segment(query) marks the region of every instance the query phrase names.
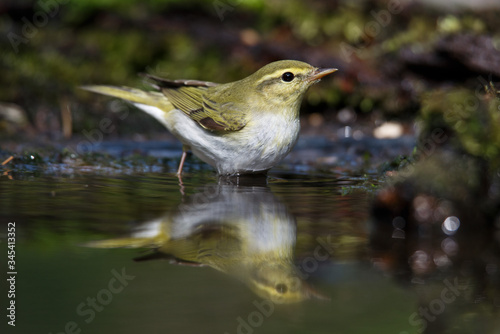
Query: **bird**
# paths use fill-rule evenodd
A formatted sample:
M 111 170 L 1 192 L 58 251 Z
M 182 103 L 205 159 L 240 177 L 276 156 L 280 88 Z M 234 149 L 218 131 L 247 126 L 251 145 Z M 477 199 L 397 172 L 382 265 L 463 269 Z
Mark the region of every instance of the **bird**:
M 299 113 L 302 100 L 308 88 L 325 76 L 338 70 L 334 68 L 319 68 L 298 60 L 281 60 L 267 64 L 252 74 L 240 80 L 224 84 L 195 80 L 169 80 L 150 74 L 142 74 L 154 90 L 149 91 L 133 88 L 102 85 L 81 86 L 85 90 L 126 100 L 156 119 L 168 129 L 183 145 L 183 151 L 177 172 L 180 179 L 188 151 L 215 168 L 219 175 L 238 175 L 260 173 L 264 174 L 282 160 L 292 149 L 298 138 L 300 128 Z
M 81 246 L 93 248 L 140 248 L 153 250 L 133 259 L 139 262 L 154 260 L 167 260 L 170 264 L 197 267 L 210 267 L 243 282 L 258 296 L 277 304 L 286 304 L 302 302 L 308 299 L 329 300 L 328 296 L 324 295 L 306 282 L 304 278 L 304 269 L 295 265 L 294 250 L 297 237 L 297 228 L 295 218 L 285 205 L 272 192 L 267 186 L 223 184 L 215 185 L 209 184 L 196 193 L 188 197 L 177 209 L 136 226 L 127 237 L 89 241 Z

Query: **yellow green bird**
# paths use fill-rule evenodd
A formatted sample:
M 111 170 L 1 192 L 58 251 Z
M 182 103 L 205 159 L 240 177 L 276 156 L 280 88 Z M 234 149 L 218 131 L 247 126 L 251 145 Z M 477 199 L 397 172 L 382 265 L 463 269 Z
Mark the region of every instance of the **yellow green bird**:
M 328 299 L 309 285 L 303 278 L 303 273 L 294 263 L 293 253 L 297 236 L 295 218 L 267 187 L 221 185 L 210 186 L 186 199 L 178 209 L 159 218 L 142 224 L 136 228 L 129 237 L 88 242 L 85 246 L 96 248 L 153 248 L 153 252 L 142 256 L 136 260 L 140 261 L 158 259 L 167 259 L 173 264 L 197 266 L 207 266 L 240 280 L 259 296 L 278 304 L 296 303 L 309 299 Z
M 299 115 L 301 101 L 308 88 L 325 76 L 337 70 L 333 68 L 317 68 L 303 62 L 292 60 L 283 60 L 268 64 L 246 78 L 234 82 L 223 84 L 194 80 L 169 80 L 151 75 L 145 75 L 151 82 L 156 91 L 145 91 L 127 87 L 99 86 L 83 86 L 86 90 L 127 100 L 159 121 L 183 143 L 183 153 L 177 174 L 181 174 L 187 151 L 191 150 L 197 157 L 215 168 L 220 175 L 234 175 L 252 173 L 265 173 L 279 162 L 290 152 L 297 140 L 300 128 Z

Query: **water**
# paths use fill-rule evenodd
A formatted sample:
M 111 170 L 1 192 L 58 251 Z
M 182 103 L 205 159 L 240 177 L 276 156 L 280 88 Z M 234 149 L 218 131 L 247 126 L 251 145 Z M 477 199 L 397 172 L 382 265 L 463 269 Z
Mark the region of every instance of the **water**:
M 444 245 L 466 248 L 467 242 L 441 232 L 415 238 L 404 235 L 405 227 L 394 221 L 384 225 L 373 208 L 375 177 L 297 173 L 277 170 L 267 179 L 217 179 L 211 172 L 187 173 L 181 186 L 175 175 L 155 173 L 50 175 L 16 174 L 12 179 L 0 177 L 0 205 L 2 226 L 15 221 L 15 299 L 16 311 L 15 330 L 2 319 L 9 332 L 30 333 L 308 333 L 448 333 L 498 333 L 498 268 L 493 260 L 477 274 L 470 273 L 465 265 L 453 266 L 454 256 L 428 257 L 428 249 L 446 249 Z M 478 257 L 493 256 L 490 246 L 484 246 Z M 1 243 L 3 258 L 7 257 L 6 238 Z M 475 300 L 479 295 L 491 299 L 486 302 Z M 470 243 L 485 242 L 481 238 L 471 238 Z M 2 279 L 2 295 L 9 289 Z M 435 264 L 432 270 L 427 268 L 429 261 Z M 478 294 L 478 288 L 491 291 Z M 4 265 L 1 277 L 8 271 Z M 474 261 L 474 254 L 465 263 Z

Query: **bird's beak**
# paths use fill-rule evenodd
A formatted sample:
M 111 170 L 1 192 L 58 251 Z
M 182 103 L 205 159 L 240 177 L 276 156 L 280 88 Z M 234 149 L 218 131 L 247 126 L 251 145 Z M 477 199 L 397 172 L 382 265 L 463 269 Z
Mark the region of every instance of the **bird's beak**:
M 311 74 L 309 78 L 309 81 L 314 81 L 319 80 L 325 76 L 332 73 L 337 71 L 337 69 L 335 68 L 316 68 Z

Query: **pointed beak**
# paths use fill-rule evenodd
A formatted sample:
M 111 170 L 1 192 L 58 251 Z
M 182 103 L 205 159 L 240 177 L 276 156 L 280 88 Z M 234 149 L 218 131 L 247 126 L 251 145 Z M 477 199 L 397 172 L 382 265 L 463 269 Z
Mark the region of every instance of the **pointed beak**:
M 337 71 L 337 69 L 335 68 L 316 68 L 311 74 L 309 78 L 309 81 L 314 81 L 319 80 L 325 76 L 332 73 Z

